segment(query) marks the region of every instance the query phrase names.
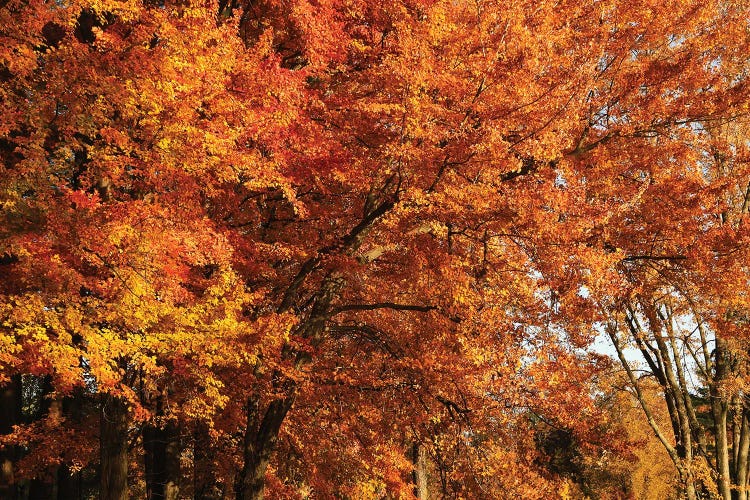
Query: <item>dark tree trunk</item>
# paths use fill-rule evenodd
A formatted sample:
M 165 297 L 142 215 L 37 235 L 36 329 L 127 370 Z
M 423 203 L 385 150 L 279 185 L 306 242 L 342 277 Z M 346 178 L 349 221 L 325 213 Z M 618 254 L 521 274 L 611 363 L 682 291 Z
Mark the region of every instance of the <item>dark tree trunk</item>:
M 247 402 L 247 425 L 244 442 L 244 465 L 237 483 L 236 496 L 237 500 L 262 500 L 265 492 L 265 473 L 276 445 L 279 430 L 284 419 L 294 401 L 294 394 L 285 398 L 273 401 L 269 406 L 259 424 L 259 409 L 257 403 L 252 398 Z
M 223 493 L 216 476 L 215 467 L 216 456 L 214 444 L 211 439 L 208 432 L 208 427 L 204 424 L 198 424 L 194 432 L 193 464 L 194 466 L 194 500 L 221 500 L 223 497 Z
M 180 460 L 179 430 L 175 421 L 169 421 L 162 427 L 147 425 L 143 430 L 145 477 L 147 489 L 147 499 L 152 500 L 176 500 L 179 494 Z
M 62 463 L 57 471 L 57 500 L 82 500 L 85 494 L 84 489 L 83 478 L 84 472 L 80 470 L 73 472 L 67 463 Z M 85 408 L 92 404 L 92 399 L 83 389 L 79 387 L 62 400 L 62 410 L 66 423 L 66 428 L 71 428 L 80 429 L 83 424 L 84 415 L 86 412 Z
M 36 477 L 29 482 L 29 489 L 28 500 L 48 500 L 58 498 L 57 467 L 44 476 Z
M 128 496 L 128 486 L 127 482 L 128 470 L 128 414 L 126 404 L 120 399 L 107 395 L 103 399 L 101 408 L 100 421 L 100 500 L 126 500 Z
M 59 421 L 62 417 L 62 400 L 58 398 L 53 399 L 50 397 L 53 391 L 52 381 L 51 377 L 47 376 L 36 380 L 40 384 L 34 383 L 31 388 L 36 392 L 32 395 L 36 403 L 32 407 L 36 410 L 27 416 L 27 421 L 30 423 L 43 419 L 52 417 Z M 28 482 L 28 500 L 46 500 L 57 498 L 58 494 L 58 488 L 57 479 L 59 467 L 55 466 L 46 470 L 38 471 L 38 474 Z
M 57 490 L 57 500 L 78 500 L 83 498 L 81 471 L 73 472 L 67 465 L 63 465 L 58 469 L 57 480 L 58 485 Z
M 18 425 L 21 420 L 22 397 L 21 376 L 16 375 L 4 386 L 0 390 L 0 435 L 10 434 L 14 425 Z M 7 499 L 13 499 L 17 497 L 17 486 L 14 473 L 15 463 L 18 457 L 18 449 L 14 446 L 8 446 L 0 450 L 0 498 Z
M 236 483 L 236 500 L 263 500 L 265 488 L 265 473 L 276 445 L 280 428 L 296 397 L 296 383 L 277 373 L 273 377 L 273 386 L 284 396 L 271 402 L 262 417 L 258 399 L 250 396 L 246 404 L 247 422 L 245 432 L 243 450 L 244 465 Z M 338 296 L 346 283 L 338 271 L 330 271 L 323 279 L 307 318 L 296 327 L 295 333 L 304 339 L 308 339 L 313 347 L 319 345 L 326 327 L 327 318 L 333 299 Z M 369 212 L 363 220 L 342 239 L 344 251 L 350 256 L 358 248 L 372 224 L 395 205 L 390 199 Z M 315 269 L 319 262 L 319 257 L 313 257 L 306 262 L 286 291 L 277 312 L 285 312 L 292 308 L 297 291 L 305 280 Z M 297 351 L 288 344 L 282 350 L 283 357 L 294 362 L 294 369 L 299 370 L 312 361 L 310 353 L 305 351 Z

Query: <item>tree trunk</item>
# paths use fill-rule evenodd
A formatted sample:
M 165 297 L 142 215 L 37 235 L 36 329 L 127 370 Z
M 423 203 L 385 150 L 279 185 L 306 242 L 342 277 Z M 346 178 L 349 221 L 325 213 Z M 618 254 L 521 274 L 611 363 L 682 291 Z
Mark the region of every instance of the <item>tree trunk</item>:
M 204 424 L 198 424 L 194 432 L 193 464 L 194 468 L 193 479 L 194 495 L 194 500 L 220 500 L 224 497 L 218 483 L 215 472 L 215 446 L 212 442 L 208 432 L 208 427 Z
M 625 356 L 623 349 L 618 338 L 617 331 L 614 326 L 608 325 L 606 331 L 611 340 L 621 364 L 624 369 L 641 407 L 651 428 L 669 455 L 679 475 L 679 480 L 680 492 L 686 496 L 688 500 L 696 500 L 697 496 L 690 462 L 685 460 L 682 454 L 685 448 L 683 447 L 678 450 L 678 446 L 671 445 L 667 436 L 661 429 L 655 419 L 648 404 L 645 399 L 638 380 L 629 362 Z M 674 440 L 679 441 L 680 437 L 678 434 Z
M 244 465 L 236 484 L 236 500 L 263 500 L 265 486 L 265 473 L 276 445 L 280 428 L 296 397 L 296 383 L 276 374 L 274 378 L 274 387 L 285 396 L 270 403 L 259 424 L 260 410 L 257 398 L 249 397 L 246 405 L 247 421 L 245 432 L 243 450 Z M 337 271 L 332 271 L 325 276 L 312 304 L 308 317 L 297 326 L 295 333 L 304 339 L 308 339 L 314 348 L 322 341 L 322 335 L 325 330 L 331 303 L 344 287 L 345 281 Z M 389 200 L 370 212 L 366 216 L 342 241 L 348 255 L 352 255 L 355 249 L 359 247 L 366 233 L 375 221 L 394 206 L 394 202 Z M 313 257 L 305 263 L 286 292 L 282 301 L 277 310 L 280 313 L 288 311 L 293 305 L 295 294 L 306 278 L 318 265 L 320 257 Z M 299 371 L 305 365 L 311 362 L 311 355 L 304 351 L 296 351 L 288 344 L 283 347 L 282 355 L 288 359 L 294 358 L 294 368 Z
M 429 495 L 427 469 L 426 453 L 425 452 L 424 447 L 420 446 L 418 442 L 414 442 L 411 452 L 411 457 L 413 466 L 413 470 L 412 474 L 414 487 L 414 495 L 417 500 L 429 500 Z
M 38 476 L 29 482 L 29 487 L 28 500 L 48 500 L 58 498 L 57 466 L 49 474 L 41 477 Z
M 698 496 L 696 491 L 693 477 L 690 475 L 686 481 L 686 494 L 687 500 L 697 500 Z
M 81 472 L 72 472 L 68 466 L 62 465 L 58 470 L 57 481 L 58 485 L 57 492 L 57 500 L 79 500 L 83 498 Z
M 732 475 L 732 484 L 736 484 L 737 476 L 737 466 L 739 458 L 742 411 L 738 395 L 733 395 L 730 407 L 729 418 L 731 421 L 732 432 L 731 433 L 732 453 L 730 457 L 730 468 Z M 732 498 L 736 498 L 735 494 Z
M 21 420 L 22 392 L 20 375 L 14 375 L 7 384 L 0 389 L 0 435 L 11 434 L 14 425 L 18 425 Z M 18 457 L 18 449 L 14 446 L 6 446 L 0 450 L 0 498 L 7 499 L 12 499 L 16 498 L 17 492 L 17 487 L 14 474 L 15 462 Z
M 120 399 L 107 395 L 103 399 L 100 416 L 100 500 L 126 500 L 128 496 L 128 486 L 127 482 L 128 470 L 128 416 L 126 404 Z
M 731 500 L 731 478 L 727 429 L 727 411 L 726 404 L 722 402 L 716 402 L 714 410 L 716 449 L 717 471 L 719 475 L 717 484 L 721 497 L 725 500 Z
M 179 429 L 175 421 L 170 420 L 162 427 L 150 425 L 144 426 L 143 433 L 145 476 L 148 500 L 176 500 L 179 495 L 180 461 Z
M 735 475 L 738 494 L 737 495 L 738 500 L 748 500 L 747 489 L 747 477 L 748 457 L 750 449 L 750 431 L 747 413 L 744 409 L 741 409 L 742 415 L 740 430 L 737 459 L 735 466 Z
M 716 341 L 715 368 L 715 376 L 710 388 L 712 413 L 714 421 L 716 461 L 717 471 L 719 475 L 717 483 L 719 493 L 724 500 L 731 500 L 731 471 L 729 461 L 729 454 L 727 428 L 728 401 L 724 395 L 720 392 L 719 387 L 726 374 L 726 342 L 717 337 Z
M 63 414 L 62 400 L 58 398 L 49 398 L 53 391 L 52 380 L 50 376 L 46 376 L 40 379 L 36 379 L 41 383 L 38 385 L 34 384 L 33 388 L 39 391 L 32 395 L 36 401 L 35 409 L 35 413 L 27 416 L 28 422 L 31 423 L 47 418 L 52 418 L 58 421 L 62 420 Z M 55 466 L 48 469 L 37 471 L 37 475 L 28 482 L 28 500 L 48 500 L 58 497 L 58 472 L 59 466 Z
M 282 423 L 294 400 L 293 394 L 283 399 L 276 400 L 271 403 L 265 413 L 259 426 L 257 422 L 259 415 L 257 402 L 250 398 L 247 405 L 247 426 L 244 441 L 244 465 L 238 480 L 236 495 L 237 500 L 263 500 L 265 488 L 265 473 L 278 438 L 278 433 Z
M 57 500 L 81 500 L 84 498 L 83 483 L 83 471 L 72 472 L 68 464 L 64 463 L 59 466 L 57 473 Z M 91 397 L 80 388 L 77 388 L 68 396 L 62 399 L 62 410 L 66 423 L 66 427 L 78 429 L 81 427 L 84 413 L 84 405 L 91 402 Z
M 144 453 L 144 460 L 147 500 L 176 500 L 179 495 L 180 467 L 180 430 L 175 420 L 169 419 L 165 421 L 164 400 L 160 397 L 156 402 L 156 417 L 163 422 L 159 425 L 152 423 L 144 426 L 142 434 Z

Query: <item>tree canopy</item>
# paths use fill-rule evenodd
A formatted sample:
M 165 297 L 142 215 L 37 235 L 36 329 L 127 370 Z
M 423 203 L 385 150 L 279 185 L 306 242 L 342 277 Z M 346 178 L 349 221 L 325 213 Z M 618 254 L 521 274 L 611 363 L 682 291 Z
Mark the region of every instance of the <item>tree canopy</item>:
M 646 410 L 640 424 L 656 435 L 675 466 L 677 489 L 692 498 L 714 490 L 727 499 L 747 486 L 750 436 L 745 398 L 750 178 L 747 131 L 750 30 L 747 2 L 618 1 L 550 2 L 291 0 L 153 1 L 1 0 L 0 9 L 0 378 L 2 392 L 0 497 L 81 498 L 98 488 L 102 498 L 380 498 L 548 498 L 567 495 L 572 481 L 596 483 L 578 467 L 613 453 L 627 457 L 636 435 L 607 403 L 611 384 L 624 386 L 626 400 Z M 614 361 L 589 347 L 606 334 L 620 356 Z M 628 496 L 628 489 L 600 480 L 602 497 Z M 627 347 L 642 355 L 653 380 L 640 376 Z M 712 425 L 698 400 L 701 387 L 709 392 Z M 627 375 L 611 382 L 619 362 Z M 577 455 L 559 454 L 575 445 Z

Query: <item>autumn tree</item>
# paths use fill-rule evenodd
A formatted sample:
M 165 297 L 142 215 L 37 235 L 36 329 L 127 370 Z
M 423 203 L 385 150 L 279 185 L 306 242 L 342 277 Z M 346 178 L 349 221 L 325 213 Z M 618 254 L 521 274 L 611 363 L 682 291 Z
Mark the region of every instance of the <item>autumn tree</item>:
M 730 253 L 720 232 L 708 231 L 717 203 L 705 204 L 707 129 L 745 113 L 746 28 L 741 5 L 592 2 L 490 4 L 481 2 L 409 1 L 378 4 L 363 1 L 61 2 L 7 0 L 0 11 L 2 105 L 0 190 L 4 224 L 0 228 L 0 358 L 3 389 L 3 488 L 10 492 L 18 474 L 43 482 L 55 466 L 64 474 L 98 462 L 101 498 L 123 498 L 142 482 L 150 498 L 175 498 L 179 491 L 202 498 L 262 499 L 268 483 L 271 496 L 424 496 L 424 462 L 443 496 L 549 498 L 564 481 L 541 463 L 534 419 L 542 418 L 580 440 L 602 428 L 593 375 L 609 367 L 606 359 L 585 351 L 601 323 L 622 316 L 626 298 L 684 284 L 657 274 L 651 289 L 630 271 L 707 261 L 711 251 Z M 24 380 L 39 380 L 45 408 L 27 423 L 17 415 Z M 713 314 L 715 287 L 688 291 L 691 300 Z M 671 455 L 690 483 L 691 459 L 682 448 Z M 144 465 L 129 470 L 132 443 Z M 724 157 L 742 157 L 736 144 L 720 151 Z M 192 471 L 180 470 L 180 457 L 192 457 Z M 99 449 L 99 458 L 75 452 L 82 447 Z M 93 409 L 100 431 L 86 430 Z M 67 429 L 53 439 L 48 429 Z

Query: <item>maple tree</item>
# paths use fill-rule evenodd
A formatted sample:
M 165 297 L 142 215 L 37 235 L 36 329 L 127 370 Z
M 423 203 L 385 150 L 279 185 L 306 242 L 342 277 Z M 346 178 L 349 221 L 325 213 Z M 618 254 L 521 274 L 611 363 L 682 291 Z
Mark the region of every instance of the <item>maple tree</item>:
M 711 323 L 711 331 L 739 340 L 745 303 L 747 182 L 744 136 L 718 138 L 711 132 L 746 115 L 747 6 L 717 2 L 490 3 L 445 1 L 366 2 L 357 0 L 212 2 L 6 0 L 0 8 L 0 131 L 2 224 L 0 228 L 0 379 L 3 401 L 0 493 L 11 496 L 24 484 L 39 498 L 74 498 L 92 474 L 102 497 L 205 498 L 320 497 L 418 496 L 550 498 L 566 488 L 566 479 L 545 463 L 540 422 L 562 429 L 578 443 L 602 441 L 604 414 L 595 399 L 596 375 L 610 366 L 606 358 L 586 350 L 603 323 L 617 341 L 623 318 L 655 317 L 667 305 Z M 693 449 L 664 440 L 689 492 L 693 481 Z M 685 384 L 676 384 L 669 401 L 689 401 Z M 693 435 L 676 425 L 675 436 Z

